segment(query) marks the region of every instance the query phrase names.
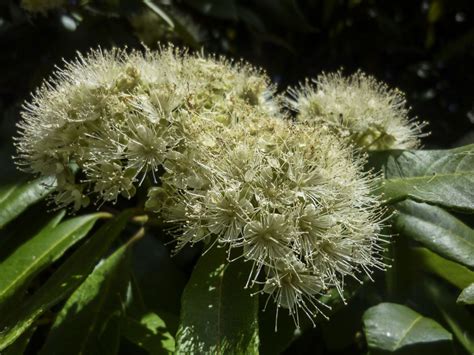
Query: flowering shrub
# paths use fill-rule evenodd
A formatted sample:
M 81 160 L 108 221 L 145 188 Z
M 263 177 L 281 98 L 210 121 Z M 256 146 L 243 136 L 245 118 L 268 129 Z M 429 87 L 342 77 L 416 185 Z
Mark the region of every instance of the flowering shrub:
M 370 276 L 373 268 L 385 269 L 380 253 L 382 211 L 378 199 L 371 194 L 376 179 L 362 170 L 363 158 L 322 126 L 293 123 L 278 108 L 272 96 L 273 90 L 264 74 L 244 64 L 233 65 L 223 60 L 190 55 L 168 48 L 158 52 L 95 51 L 68 64 L 38 90 L 31 103 L 26 104 L 17 144 L 20 154 L 20 164 L 33 173 L 56 178 L 54 201 L 59 208 L 71 205 L 74 210 L 87 206 L 90 200 L 116 203 L 120 195 L 130 200 L 139 187 L 148 188 L 147 209 L 158 213 L 162 220 L 173 227 L 178 250 L 188 243 L 206 242 L 230 249 L 240 249 L 244 259 L 253 262 L 246 286 L 263 281 L 263 291 L 272 295 L 278 305 L 288 309 L 298 325 L 299 308 L 312 319 L 321 309 L 316 297 L 335 287 L 342 297 L 345 276 L 356 277 L 361 270 Z
M 433 216 L 443 216 L 449 228 L 463 225 L 448 213 L 424 202 L 472 211 L 472 199 L 460 188 L 466 181 L 453 180 L 461 170 L 463 179 L 472 179 L 472 150 L 463 148 L 447 153 L 417 151 L 424 124 L 410 118 L 403 94 L 360 72 L 345 78 L 341 72 L 320 75 L 312 84 L 307 83 L 279 97 L 264 72 L 249 65 L 166 47 L 158 51 L 94 50 L 57 69 L 24 106 L 16 140 L 18 166 L 40 178 L 33 185 L 20 188 L 21 201 L 5 212 L 1 226 L 13 219 L 30 204 L 49 194 L 53 209 L 80 213 L 92 203 L 102 212 L 75 217 L 59 224 L 64 211 L 47 224 L 37 237 L 51 244 L 50 252 L 40 253 L 33 274 L 62 256 L 76 241 L 84 237 L 98 219 L 116 217 L 101 227 L 84 245 L 80 246 L 51 279 L 18 313 L 8 313 L 0 338 L 1 350 L 14 342 L 47 308 L 70 296 L 53 325 L 44 349 L 51 351 L 67 329 L 73 309 L 102 304 L 90 290 L 99 290 L 102 280 L 112 283 L 103 292 L 110 292 L 120 319 L 136 313 L 134 303 L 141 298 L 131 280 L 117 281 L 129 247 L 155 226 L 172 238 L 176 253 L 196 245 L 204 250 L 184 291 L 176 352 L 257 352 L 259 342 L 256 315 L 259 295 L 268 295 L 263 310 L 271 299 L 275 304 L 275 331 L 281 307 L 287 310 L 298 330 L 327 316 L 338 298 L 343 304 L 354 289 L 346 283 L 373 280 L 375 271 L 385 271 L 390 263 L 386 247 L 392 233 L 390 224 L 437 250 L 429 234 L 411 219 L 422 219 L 428 226 Z M 123 332 L 133 342 L 143 345 L 134 327 L 143 327 L 155 333 L 165 326 L 158 315 L 146 313 L 140 305 L 139 322 L 123 326 Z M 404 313 L 407 320 L 420 315 L 388 303 L 369 309 L 364 320 L 369 341 L 378 342 L 377 329 L 371 331 L 372 320 L 386 313 Z M 135 236 L 118 247 L 103 263 L 96 264 L 130 220 L 142 226 Z M 15 272 L 0 296 L 0 310 L 30 279 Z M 465 254 L 441 249 L 440 254 L 470 267 L 472 263 Z M 237 307 L 253 326 L 238 323 L 230 305 L 238 299 L 234 293 L 241 298 Z M 449 340 L 449 333 L 430 318 L 438 340 Z M 55 233 L 70 224 L 76 229 L 56 242 Z M 176 350 L 173 336 L 163 331 L 168 343 L 162 346 L 170 352 Z M 116 214 L 129 199 L 136 208 Z M 94 321 L 94 313 L 85 313 L 87 326 Z M 16 270 L 15 262 L 6 262 L 5 270 Z M 7 191 L 0 204 L 16 197 Z M 226 337 L 221 345 L 221 327 L 226 327 Z M 28 246 L 18 250 L 29 257 Z M 222 313 L 231 317 L 222 325 Z M 467 226 L 463 233 L 467 236 L 472 232 Z M 123 296 L 118 304 L 113 295 Z M 393 219 L 391 209 L 399 210 Z M 210 318 L 216 314 L 216 326 Z

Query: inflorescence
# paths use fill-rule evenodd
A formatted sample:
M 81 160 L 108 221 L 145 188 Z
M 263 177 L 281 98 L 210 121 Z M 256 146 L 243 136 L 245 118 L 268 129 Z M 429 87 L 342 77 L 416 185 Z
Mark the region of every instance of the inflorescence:
M 419 147 L 419 139 L 422 135 L 422 128 L 427 124 L 409 118 L 409 109 L 406 105 L 405 95 L 397 89 L 391 89 L 385 84 L 359 71 L 347 78 L 339 71 L 334 73 L 322 74 L 314 80 L 309 81 L 297 88 L 289 89 L 289 95 L 286 99 L 286 105 L 292 110 L 297 111 L 296 120 L 326 127 L 339 136 L 366 151 L 375 150 L 398 149 L 410 149 Z
M 384 218 L 379 199 L 372 193 L 377 177 L 363 171 L 364 155 L 353 147 L 355 143 L 367 149 L 416 146 L 418 126 L 408 121 L 401 96 L 362 74 L 346 79 L 339 74 L 320 76 L 316 89 L 309 86 L 293 92 L 288 104 L 298 112 L 295 123 L 280 107 L 274 96 L 274 88 L 264 73 L 244 63 L 233 63 L 219 58 L 194 55 L 169 47 L 158 51 L 96 50 L 67 63 L 39 88 L 30 102 L 25 105 L 17 139 L 18 165 L 35 174 L 56 177 L 57 184 L 53 198 L 58 208 L 70 206 L 76 211 L 90 203 L 115 203 L 121 197 L 131 199 L 139 188 L 147 190 L 146 208 L 168 225 L 176 240 L 176 249 L 199 242 L 229 249 L 229 263 L 234 252 L 252 264 L 247 285 L 263 284 L 260 291 L 271 295 L 279 307 L 287 308 L 298 325 L 300 310 L 312 319 L 326 306 L 318 299 L 330 289 L 336 288 L 342 297 L 345 277 L 349 276 L 360 280 L 362 273 L 370 277 L 374 269 L 386 268 L 381 255 L 384 238 L 381 231 Z

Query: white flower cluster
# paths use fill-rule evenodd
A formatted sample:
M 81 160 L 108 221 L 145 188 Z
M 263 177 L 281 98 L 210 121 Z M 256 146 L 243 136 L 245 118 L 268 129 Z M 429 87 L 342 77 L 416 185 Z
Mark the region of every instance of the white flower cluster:
M 308 82 L 300 87 L 290 89 L 286 103 L 289 108 L 297 112 L 296 119 L 300 122 L 305 122 L 327 127 L 344 139 L 348 139 L 354 144 L 364 150 L 407 149 L 417 148 L 419 144 L 419 137 L 423 136 L 421 130 L 426 124 L 422 122 L 416 122 L 408 117 L 409 112 L 404 94 L 396 89 L 390 89 L 387 85 L 376 80 L 360 71 L 348 77 L 344 77 L 340 71 L 334 73 L 322 74 L 315 80 Z
M 208 239 L 230 249 L 241 249 L 241 255 L 253 265 L 247 284 L 261 283 L 263 273 L 263 291 L 272 295 L 279 306 L 289 309 L 290 313 L 299 325 L 299 308 L 312 319 L 321 309 L 318 297 L 335 287 L 342 296 L 345 276 L 356 277 L 361 271 L 370 276 L 372 268 L 383 269 L 385 265 L 381 259 L 381 212 L 377 199 L 371 195 L 372 177 L 361 172 L 360 160 L 351 154 L 351 150 L 340 144 L 336 138 L 315 128 L 275 120 L 256 130 L 252 127 L 241 127 L 242 135 L 236 143 L 224 146 L 224 153 L 213 157 L 204 168 L 210 182 L 205 189 L 184 190 L 179 196 L 170 197 L 162 210 L 165 220 L 178 222 L 178 249 L 186 244 Z M 151 201 L 163 201 L 164 192 L 161 187 L 150 190 Z
M 42 86 L 25 106 L 17 140 L 19 164 L 35 174 L 55 176 L 57 181 L 55 201 L 59 207 L 72 206 L 77 210 L 91 201 L 116 202 L 120 196 L 131 198 L 139 187 L 148 190 L 147 209 L 156 212 L 172 229 L 177 241 L 177 248 L 202 241 L 223 247 L 236 252 L 253 265 L 247 285 L 263 283 L 262 291 L 272 295 L 279 307 L 286 307 L 299 325 L 299 309 L 312 318 L 320 311 L 319 296 L 335 287 L 342 296 L 345 276 L 357 277 L 360 272 L 371 275 L 373 269 L 383 269 L 381 225 L 383 219 L 379 201 L 371 193 L 375 178 L 362 170 L 363 158 L 325 126 L 307 122 L 314 103 L 310 98 L 320 95 L 306 93 L 297 100 L 300 111 L 306 118 L 294 123 L 284 115 L 273 95 L 274 91 L 265 75 L 245 64 L 236 64 L 166 48 L 158 52 L 117 50 L 107 51 L 96 50 L 69 63 Z M 372 97 L 368 94 L 350 98 L 350 102 L 342 104 L 345 109 L 356 102 Z M 334 79 L 339 86 L 343 80 L 337 74 Z M 370 81 L 364 86 L 372 90 L 374 84 Z
M 172 186 L 176 189 L 200 188 L 207 183 L 199 165 L 195 163 L 200 157 L 219 149 L 217 139 L 224 140 L 237 122 L 264 111 L 274 112 L 273 103 L 266 101 L 272 90 L 265 77 L 252 68 L 241 64 L 232 66 L 223 60 L 207 59 L 200 56 L 189 56 L 169 48 L 158 53 L 149 51 L 144 54 L 122 50 L 92 51 L 86 58 L 80 55 L 76 61 L 68 63 L 40 88 L 22 113 L 23 121 L 19 124 L 20 136 L 17 142 L 20 164 L 33 173 L 56 176 L 58 184 L 54 202 L 61 208 L 72 204 L 75 210 L 89 204 L 91 196 L 105 202 L 116 202 L 120 195 L 129 198 L 135 194 L 136 186 L 148 179 Z

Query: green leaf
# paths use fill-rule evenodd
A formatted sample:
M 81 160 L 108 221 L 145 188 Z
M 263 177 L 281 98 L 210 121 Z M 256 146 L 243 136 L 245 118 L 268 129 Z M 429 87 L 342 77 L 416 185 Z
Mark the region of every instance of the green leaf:
M 388 203 L 396 202 L 408 198 L 440 205 L 450 208 L 464 210 L 474 210 L 474 164 L 474 144 L 450 150 L 414 150 L 404 151 L 396 150 L 371 153 L 369 163 L 384 172 L 386 179 L 381 187 L 381 191 L 383 192 Z
M 62 353 L 66 354 L 73 347 L 77 353 L 89 354 L 97 352 L 104 353 L 116 353 L 111 349 L 118 349 L 119 329 L 114 322 L 122 316 L 127 296 L 127 289 L 130 280 L 128 252 L 131 243 L 126 243 L 101 263 L 87 278 L 82 285 L 75 290 L 57 316 L 44 346 L 40 353 L 43 354 Z
M 452 335 L 439 324 L 432 319 L 425 317 L 405 306 L 392 303 L 382 303 L 378 305 L 370 308 L 365 312 L 363 317 L 364 329 L 369 348 L 372 348 L 389 351 L 396 351 L 406 346 L 421 343 L 425 343 L 452 340 Z
M 144 314 L 139 321 L 129 317 L 126 317 L 122 322 L 121 332 L 128 340 L 142 348 L 150 354 L 173 354 L 175 351 L 175 341 L 169 332 L 165 323 L 159 316 L 152 312 Z
M 457 300 L 458 303 L 472 305 L 474 304 L 474 280 L 473 283 L 472 283 L 464 289 L 463 290 L 459 296 Z
M 444 257 L 470 267 L 474 267 L 474 231 L 449 213 L 438 207 L 423 203 L 407 200 L 396 204 L 398 212 L 394 219 L 394 228 L 402 234 L 412 238 Z
M 37 328 L 33 326 L 34 327 L 31 327 L 26 331 L 12 344 L 3 352 L 0 354 L 5 355 L 13 355 L 24 354 L 33 334 L 36 330 Z
M 165 11 L 159 6 L 151 0 L 143 0 L 143 3 L 153 12 L 167 23 L 171 28 L 172 28 L 176 27 L 173 21 Z
M 258 353 L 258 297 L 251 297 L 249 290 L 243 288 L 248 277 L 249 267 L 242 261 L 235 261 L 229 264 L 226 259 L 227 253 L 223 248 L 213 247 L 200 258 L 183 293 L 182 302 L 181 322 L 177 336 L 177 353 L 205 353 L 222 354 L 226 353 L 249 354 Z
M 413 248 L 409 251 L 412 258 L 411 263 L 416 266 L 441 277 L 455 286 L 462 289 L 474 282 L 474 272 L 459 264 L 443 258 L 436 254 L 424 248 Z
M 174 30 L 187 45 L 195 48 L 199 48 L 201 39 L 196 31 L 188 28 L 186 23 L 185 18 L 180 17 L 173 14 L 168 14 L 174 24 Z
M 63 222 L 58 225 L 59 220 L 65 215 L 63 211 L 51 219 L 49 223 L 36 235 L 28 239 L 13 251 L 0 265 L 0 306 L 10 297 L 25 286 L 31 279 L 62 256 L 66 250 L 83 238 L 90 230 L 98 219 L 108 215 L 103 213 L 97 213 L 76 217 Z
M 4 315 L 0 321 L 0 328 L 2 331 L 0 334 L 0 350 L 2 350 L 13 342 L 26 330 L 31 326 L 34 321 L 48 309 L 67 297 L 83 282 L 102 256 L 106 253 L 112 243 L 122 231 L 134 210 L 127 210 L 105 224 L 93 235 L 76 251 L 60 267 L 37 292 L 24 302 L 21 308 L 12 310 L 7 314 Z
M 160 243 L 155 239 L 146 234 L 136 245 L 133 251 L 134 256 L 133 260 L 135 269 L 131 271 L 131 291 L 129 294 L 130 300 L 127 309 L 127 316 L 121 320 L 121 332 L 123 336 L 136 345 L 146 350 L 151 354 L 165 354 L 174 353 L 175 349 L 175 341 L 169 329 L 169 325 L 163 318 L 164 311 L 159 311 L 160 317 L 155 312 L 150 310 L 157 307 L 153 299 L 162 294 L 160 286 L 165 284 L 173 290 L 173 285 L 168 282 L 169 280 L 158 277 L 158 283 L 150 283 L 145 285 L 139 282 L 135 274 L 136 269 L 145 268 L 150 274 L 142 275 L 154 280 L 160 267 L 164 266 L 165 272 L 170 271 L 162 261 L 164 252 L 157 247 Z M 146 298 L 144 292 L 150 288 L 154 289 L 155 293 L 150 294 L 151 298 Z M 142 265 L 136 265 L 138 260 L 142 261 L 143 258 L 146 262 Z M 147 303 L 151 303 L 152 308 L 147 307 Z M 158 260 L 158 263 L 152 261 L 152 259 Z M 169 258 L 167 251 L 165 255 Z M 148 253 L 144 252 L 148 249 Z
M 182 271 L 177 268 L 166 247 L 158 238 L 150 234 L 146 234 L 133 248 L 133 272 L 132 276 L 134 281 L 133 296 L 141 302 L 141 308 L 138 313 L 132 317 L 139 320 L 145 313 L 153 312 L 159 315 L 165 322 L 171 333 L 175 334 L 178 328 L 182 293 L 186 284 L 187 278 Z M 162 292 L 162 285 L 166 285 L 166 292 Z
M 9 222 L 15 218 L 25 210 L 29 206 L 37 202 L 46 196 L 54 189 L 55 180 L 51 178 L 42 178 L 33 181 L 20 184 L 8 185 L 0 187 L 0 229 L 4 227 Z
M 432 282 L 431 280 L 426 280 L 424 284 L 426 290 L 438 308 L 442 316 L 456 337 L 458 341 L 462 344 L 469 354 L 474 354 L 474 319 L 468 310 L 463 306 L 456 303 L 456 297 L 445 287 L 439 283 Z

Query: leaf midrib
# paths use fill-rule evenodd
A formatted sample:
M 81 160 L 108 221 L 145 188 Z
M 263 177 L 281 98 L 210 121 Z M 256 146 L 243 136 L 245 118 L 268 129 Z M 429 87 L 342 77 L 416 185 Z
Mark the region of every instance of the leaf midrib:
M 93 318 L 91 324 L 88 328 L 84 338 L 83 339 L 80 349 L 79 354 L 83 354 L 84 349 L 90 336 L 91 335 L 93 330 L 96 329 L 97 317 L 98 319 L 99 312 L 102 308 L 106 298 L 108 298 L 105 296 L 109 293 L 112 281 L 112 275 L 109 274 L 109 275 L 105 277 L 106 280 L 105 289 L 103 292 L 99 292 L 99 297 L 97 305 L 95 308 L 97 312 L 94 312 Z
M 18 189 L 18 185 L 13 185 L 10 189 L 6 191 L 6 193 L 0 201 L 0 205 L 4 203 L 13 193 L 14 191 Z
M 464 171 L 460 173 L 457 172 L 453 173 L 437 173 L 434 175 L 425 175 L 415 176 L 403 177 L 387 178 L 385 184 L 381 185 L 383 186 L 389 183 L 393 182 L 417 180 L 424 180 L 435 179 L 439 177 L 447 177 L 471 175 L 474 177 L 474 172 L 470 171 Z
M 399 340 L 396 342 L 394 350 L 397 350 L 400 346 L 401 342 L 405 339 L 408 334 L 418 321 L 420 321 L 423 317 L 420 315 L 418 315 L 415 319 L 410 325 Z
M 402 213 L 399 214 L 403 215 L 408 218 L 412 218 L 417 220 L 422 223 L 428 224 L 442 230 L 448 232 L 450 235 L 458 237 L 455 240 L 459 240 L 474 248 L 474 241 L 468 240 L 470 239 L 465 238 L 459 234 L 455 233 L 449 229 L 429 221 L 424 220 L 421 218 L 413 215 Z

